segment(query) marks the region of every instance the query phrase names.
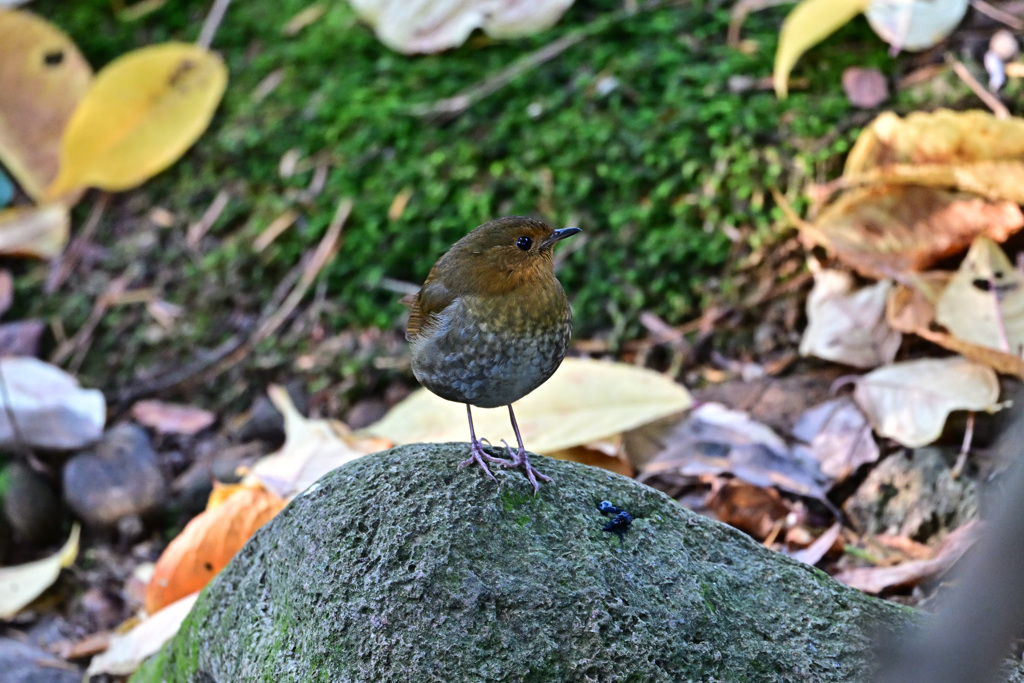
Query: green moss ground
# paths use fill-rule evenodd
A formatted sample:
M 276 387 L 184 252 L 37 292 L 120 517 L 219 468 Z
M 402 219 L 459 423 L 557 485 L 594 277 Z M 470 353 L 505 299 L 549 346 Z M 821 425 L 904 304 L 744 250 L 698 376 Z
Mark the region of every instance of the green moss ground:
M 95 238 L 109 250 L 93 267 L 108 278 L 128 271 L 134 287 L 155 287 L 164 298 L 188 312 L 174 331 L 157 333 L 141 306 L 116 308 L 103 319 L 81 372 L 87 382 L 105 387 L 130 385 L 142 366 L 180 363 L 221 342 L 266 304 L 275 285 L 321 237 L 341 196 L 356 201 L 340 253 L 323 275 L 327 305 L 321 320 L 329 334 L 350 327 L 397 328 L 403 315 L 396 293 L 381 284 L 387 278 L 418 283 L 447 245 L 481 222 L 501 213 L 541 214 L 557 224 L 578 224 L 587 234 L 572 249 L 559 273 L 576 311 L 577 337 L 612 328 L 618 335 L 635 333 L 638 312 L 651 309 L 673 323 L 693 314 L 706 292 L 705 279 L 720 272 L 732 248 L 724 226 L 763 240 L 777 219 L 766 202 L 767 189 L 834 172 L 855 134 L 838 76 L 847 65 L 873 65 L 892 70 L 884 47 L 859 19 L 801 62 L 794 73 L 810 85 L 781 103 L 768 91 L 733 93 L 729 78 L 769 76 L 782 9 L 751 15 L 743 32 L 756 48 L 746 55 L 724 44 L 730 3 L 685 3 L 623 18 L 620 0 L 579 1 L 555 28 L 530 38 L 497 43 L 478 35 L 462 48 L 434 56 L 404 57 L 382 47 L 342 0 L 333 0 L 322 18 L 291 39 L 281 29 L 310 0 L 253 0 L 233 4 L 213 43 L 231 68 L 229 90 L 211 128 L 182 161 L 138 190 L 116 197 Z M 194 40 L 210 3 L 178 0 L 136 22 L 119 21 L 108 2 L 39 0 L 31 8 L 68 31 L 96 67 L 135 47 L 160 40 Z M 522 55 L 587 26 L 590 37 L 444 124 L 416 117 L 409 110 L 472 87 Z M 59 318 L 70 332 L 82 325 L 105 278 L 72 281 L 55 297 L 38 295 L 45 268 L 29 268 L 18 280 L 20 314 Z M 324 191 L 310 202 L 297 197 L 312 179 L 310 170 L 282 180 L 278 160 L 292 148 L 307 156 L 326 153 L 333 161 Z M 195 252 L 184 246 L 183 233 L 223 187 L 231 193 L 231 203 Z M 301 212 L 299 223 L 259 255 L 251 242 L 275 217 L 292 206 Z M 262 346 L 255 365 L 285 364 L 301 347 L 275 343 Z M 172 228 L 156 228 L 144 218 L 154 205 L 169 209 L 178 219 Z M 258 83 L 280 68 L 284 82 L 261 102 L 252 96 Z M 388 206 L 406 188 L 413 195 L 400 219 L 388 220 Z M 75 212 L 80 226 L 95 198 L 91 196 Z M 620 87 L 603 95 L 599 83 L 614 76 Z M 338 373 L 352 372 L 354 365 L 339 362 Z

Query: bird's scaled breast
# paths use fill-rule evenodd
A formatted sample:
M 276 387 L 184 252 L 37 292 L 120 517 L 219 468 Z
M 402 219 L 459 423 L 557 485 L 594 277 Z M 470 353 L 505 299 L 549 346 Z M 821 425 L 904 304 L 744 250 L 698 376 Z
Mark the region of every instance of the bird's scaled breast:
M 563 291 L 559 288 L 541 301 L 520 297 L 504 299 L 460 297 L 444 310 L 436 326 L 412 342 L 412 363 L 415 376 L 426 388 L 445 399 L 483 407 L 495 407 L 511 403 L 531 392 L 551 376 L 563 359 L 571 336 L 571 310 Z

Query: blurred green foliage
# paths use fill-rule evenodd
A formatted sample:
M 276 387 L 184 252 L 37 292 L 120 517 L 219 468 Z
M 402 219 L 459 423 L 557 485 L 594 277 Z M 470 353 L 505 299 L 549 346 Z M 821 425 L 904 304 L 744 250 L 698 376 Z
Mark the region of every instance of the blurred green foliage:
M 172 267 L 178 275 L 157 277 L 164 297 L 190 311 L 182 331 L 211 346 L 228 335 L 228 310 L 257 314 L 278 282 L 321 237 L 341 196 L 356 201 L 339 254 L 326 273 L 332 327 L 397 325 L 403 316 L 398 294 L 381 284 L 385 278 L 419 283 L 444 249 L 470 229 L 499 214 L 538 214 L 558 225 L 578 224 L 587 236 L 570 248 L 559 275 L 575 307 L 578 337 L 609 329 L 629 335 L 641 310 L 652 310 L 673 322 L 693 314 L 708 275 L 718 273 L 732 248 L 725 227 L 764 238 L 775 220 L 764 201 L 767 188 L 818 175 L 840 162 L 854 132 L 834 130 L 850 111 L 838 79 L 844 66 L 889 64 L 884 45 L 858 19 L 801 61 L 793 77 L 809 79 L 809 86 L 780 103 L 770 91 L 729 86 L 769 76 L 782 9 L 753 14 L 743 28 L 750 49 L 745 54 L 724 44 L 730 3 L 694 1 L 625 17 L 621 0 L 579 0 L 556 27 L 530 38 L 497 43 L 477 34 L 463 47 L 433 56 L 402 56 L 382 46 L 342 0 L 331 0 L 323 17 L 292 38 L 281 27 L 311 0 L 251 0 L 232 4 L 213 44 L 230 68 L 229 91 L 212 127 L 185 158 L 109 211 L 99 234 L 113 237 L 106 267 L 144 274 Z M 108 2 L 39 0 L 30 7 L 68 31 L 96 68 L 140 44 L 195 39 L 210 2 L 176 0 L 137 21 L 120 21 Z M 447 122 L 418 117 L 411 110 L 475 86 L 525 54 L 580 29 L 589 37 Z M 231 203 L 196 253 L 183 248 L 179 234 L 134 235 L 148 209 L 157 205 L 195 221 L 221 187 L 231 191 Z M 287 179 L 279 177 L 278 162 L 290 150 L 332 160 L 324 191 L 309 202 L 300 197 L 314 173 L 309 165 Z M 255 254 L 251 242 L 288 207 L 299 208 L 301 220 L 262 253 Z M 38 310 L 84 319 L 95 293 L 79 292 L 87 301 L 40 302 Z M 399 219 L 388 219 L 390 203 L 405 189 L 413 196 Z M 254 95 L 262 80 L 279 70 L 282 83 L 262 100 Z M 101 339 L 98 345 L 150 344 L 139 332 L 135 339 Z M 89 208 L 77 211 L 79 225 Z

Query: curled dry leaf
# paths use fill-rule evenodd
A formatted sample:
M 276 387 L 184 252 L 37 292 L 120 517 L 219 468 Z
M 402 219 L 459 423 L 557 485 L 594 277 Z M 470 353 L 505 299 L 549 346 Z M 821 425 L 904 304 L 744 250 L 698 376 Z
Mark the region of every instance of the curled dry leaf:
M 69 567 L 74 561 L 78 554 L 80 530 L 79 524 L 75 524 L 67 541 L 57 553 L 37 561 L 15 566 L 0 568 L 0 619 L 9 619 L 34 600 L 56 581 L 62 568 Z
M 59 160 L 61 136 L 75 108 L 87 90 L 92 80 L 91 69 L 73 41 L 58 28 L 29 12 L 0 9 L 0 148 L 0 164 L 8 169 L 26 194 L 38 201 L 46 188 L 57 175 Z
M 913 560 L 894 566 L 857 568 L 842 571 L 832 577 L 841 582 L 868 593 L 879 593 L 890 588 L 915 585 L 923 581 L 940 575 L 953 566 L 974 543 L 976 522 L 969 522 L 950 533 L 940 545 L 933 557 L 927 559 Z
M 276 515 L 285 505 L 285 500 L 263 488 L 242 487 L 222 503 L 205 511 L 193 519 L 167 547 L 156 564 L 152 578 L 146 590 L 145 609 L 151 614 L 189 594 L 201 590 L 234 556 L 257 530 Z
M 880 454 L 878 446 L 874 440 L 868 420 L 849 397 L 841 397 L 810 408 L 801 415 L 793 429 L 794 436 L 809 444 L 811 452 L 819 464 L 822 473 L 834 481 L 842 481 L 862 465 L 876 461 Z
M 641 469 L 640 482 L 667 471 L 693 477 L 711 474 L 730 474 L 752 485 L 764 488 L 774 486 L 783 490 L 825 501 L 824 477 L 815 461 L 803 453 L 790 448 L 782 438 L 768 427 L 754 420 L 746 413 L 730 409 L 718 403 L 706 403 L 693 410 L 680 429 L 673 430 L 671 442 Z
M 870 368 L 892 362 L 901 344 L 901 334 L 890 328 L 885 319 L 886 300 L 892 283 L 885 281 L 853 292 L 853 277 L 842 271 L 824 270 L 815 274 L 815 283 L 806 303 L 808 323 L 801 340 L 800 353 L 861 368 Z
M 345 424 L 332 420 L 310 420 L 303 416 L 294 405 L 286 390 L 279 386 L 273 385 L 267 390 L 271 401 L 284 417 L 285 442 L 280 450 L 256 461 L 245 481 L 259 483 L 284 498 L 289 498 L 300 492 L 328 472 L 356 458 L 391 447 L 392 443 L 386 439 L 354 435 Z
M 27 256 L 41 258 L 52 258 L 62 253 L 69 237 L 70 225 L 70 216 L 68 208 L 62 204 L 55 203 L 41 206 L 28 206 L 11 208 L 0 210 L 0 254 L 18 256 Z
M 505 38 L 527 35 L 551 27 L 572 4 L 574 0 L 349 0 L 362 19 L 374 27 L 377 37 L 390 48 L 403 53 L 433 53 L 461 45 L 475 29 L 481 28 L 491 36 Z
M 1009 201 L 992 202 L 967 194 L 911 185 L 860 188 L 848 191 L 823 211 L 813 225 L 800 225 L 804 237 L 831 250 L 843 262 L 867 277 L 886 279 L 902 274 L 924 270 L 940 260 L 963 250 L 979 235 L 987 235 L 1000 242 L 1024 226 L 1024 215 L 1018 205 Z
M 685 388 L 661 374 L 631 365 L 584 359 L 567 358 L 547 382 L 515 404 L 516 418 L 526 446 L 531 451 L 545 454 L 607 439 L 686 409 L 693 401 Z M 363 432 L 383 437 L 395 443 L 466 441 L 469 436 L 465 405 L 444 400 L 422 388 L 397 405 L 380 421 L 366 428 Z M 482 409 L 473 409 L 476 434 L 498 444 L 503 439 L 515 442 L 506 408 Z
M 125 632 L 113 635 L 107 650 L 92 659 L 86 672 L 86 679 L 104 674 L 110 676 L 129 676 L 139 668 L 146 658 L 154 654 L 177 633 L 199 595 L 199 590 L 172 603 Z
M 858 379 L 855 386 L 854 399 L 866 415 L 877 433 L 910 448 L 917 448 L 933 442 L 939 437 L 949 413 L 957 410 L 998 411 L 999 386 L 994 370 L 958 356 L 942 359 L 925 359 L 898 363 L 878 369 Z
M 1024 350 L 1024 274 L 1014 267 L 998 244 L 983 236 L 976 239 L 960 267 L 942 293 L 936 305 L 936 320 L 957 337 L 975 344 L 1018 355 Z
M 98 73 L 95 81 L 75 110 L 63 135 L 58 176 L 44 194 L 53 198 L 75 188 L 94 187 L 116 191 L 134 187 L 171 165 L 193 144 L 207 127 L 227 85 L 227 70 L 221 58 L 195 44 L 169 43 L 138 49 L 119 57 Z

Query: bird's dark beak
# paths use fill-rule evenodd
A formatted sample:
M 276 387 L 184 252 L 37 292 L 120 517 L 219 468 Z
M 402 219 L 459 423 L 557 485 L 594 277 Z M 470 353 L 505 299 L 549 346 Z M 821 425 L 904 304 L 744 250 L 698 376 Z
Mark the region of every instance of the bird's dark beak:
M 541 243 L 541 248 L 549 248 L 556 242 L 574 235 L 582 231 L 579 227 L 570 227 L 554 230 L 550 236 Z

